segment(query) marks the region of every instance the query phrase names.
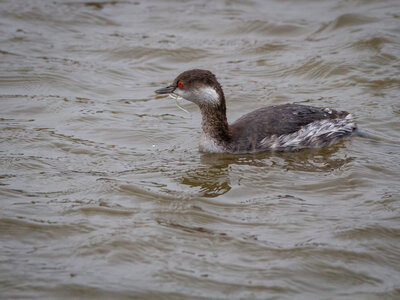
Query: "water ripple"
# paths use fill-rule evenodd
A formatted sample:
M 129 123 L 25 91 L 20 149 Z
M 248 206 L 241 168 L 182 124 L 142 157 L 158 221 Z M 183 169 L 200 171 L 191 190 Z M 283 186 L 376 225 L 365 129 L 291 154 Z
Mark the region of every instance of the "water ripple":
M 0 284 L 3 298 L 122 298 L 186 299 L 347 298 L 399 298 L 399 182 L 400 174 L 399 94 L 400 6 L 398 1 L 264 1 L 258 0 L 198 1 L 20 1 L 0 0 L 0 261 Z M 191 115 L 182 114 L 170 99 L 154 95 L 154 90 L 170 83 L 180 72 L 193 67 L 213 70 L 224 89 L 230 122 L 258 107 L 291 102 L 347 110 L 355 115 L 360 128 L 372 138 L 347 140 L 327 148 L 287 153 L 265 153 L 254 155 L 214 155 L 198 153 L 198 143 L 201 132 L 201 117 L 197 107 L 189 102 L 181 102 Z

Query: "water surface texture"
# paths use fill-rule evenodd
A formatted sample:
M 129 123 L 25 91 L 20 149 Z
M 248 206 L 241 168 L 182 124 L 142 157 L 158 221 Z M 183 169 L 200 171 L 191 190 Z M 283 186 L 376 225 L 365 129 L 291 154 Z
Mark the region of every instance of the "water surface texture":
M 0 298 L 49 299 L 216 299 L 400 299 L 400 2 L 359 0 L 295 1 L 230 0 L 222 1 L 108 1 L 100 2 L 31 0 L 27 1 L 2 0 L 0 7 Z M 155 95 L 154 90 L 171 82 L 178 73 L 191 68 L 209 69 L 216 74 L 226 93 L 229 121 L 233 121 L 244 113 L 263 106 L 293 102 L 351 111 L 360 125 L 374 140 L 358 138 L 318 150 L 238 156 L 201 154 L 198 150 L 201 120 L 198 108 L 190 102 L 180 102 L 190 115 L 178 109 L 172 99 Z

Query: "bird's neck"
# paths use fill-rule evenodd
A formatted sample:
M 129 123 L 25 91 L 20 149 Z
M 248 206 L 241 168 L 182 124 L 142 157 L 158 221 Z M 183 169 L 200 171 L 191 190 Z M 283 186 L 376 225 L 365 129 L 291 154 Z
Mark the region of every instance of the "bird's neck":
M 200 105 L 200 108 L 202 116 L 202 125 L 203 135 L 207 138 L 212 139 L 216 141 L 227 143 L 231 140 L 231 134 L 229 126 L 227 121 L 226 112 L 225 100 L 223 94 L 218 104 L 212 104 Z

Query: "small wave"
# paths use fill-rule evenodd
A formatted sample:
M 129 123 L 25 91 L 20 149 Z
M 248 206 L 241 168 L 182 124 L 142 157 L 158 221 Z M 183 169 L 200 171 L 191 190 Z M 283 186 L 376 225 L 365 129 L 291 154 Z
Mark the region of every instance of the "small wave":
M 301 26 L 297 25 L 289 24 L 279 24 L 271 23 L 267 21 L 257 20 L 253 20 L 249 21 L 242 21 L 240 25 L 228 30 L 226 33 L 231 34 L 264 34 L 273 35 L 286 36 L 297 35 L 303 32 L 305 32 L 305 28 Z
M 139 61 L 148 62 L 154 60 L 159 60 L 163 61 L 168 62 L 168 64 L 174 63 L 191 62 L 198 60 L 202 58 L 207 57 L 208 51 L 203 49 L 197 48 L 186 47 L 174 48 L 152 48 L 141 46 L 136 46 L 128 48 L 119 47 L 115 49 L 98 50 L 94 50 L 93 53 L 97 53 L 101 54 L 104 58 L 110 61 L 125 61 L 130 62 L 135 61 Z
M 66 223 L 50 221 L 42 219 L 32 219 L 18 218 L 20 219 L 12 218 L 0 218 L 0 231 L 2 235 L 6 234 L 11 236 L 14 238 L 17 236 L 21 237 L 30 238 L 34 236 L 38 238 L 49 239 L 56 239 L 62 236 L 76 234 L 80 234 L 92 231 L 94 228 L 81 224 L 70 224 Z
M 348 63 L 342 62 L 330 62 L 323 59 L 319 57 L 313 57 L 305 61 L 300 61 L 300 66 L 295 65 L 283 71 L 281 75 L 284 76 L 296 76 L 303 77 L 309 79 L 317 79 L 333 77 L 338 76 L 342 76 L 351 73 L 356 67 Z
M 394 42 L 390 39 L 385 37 L 379 36 L 375 36 L 375 37 L 364 39 L 359 40 L 351 44 L 350 47 L 355 49 L 356 50 L 370 50 L 378 52 L 380 52 L 382 48 L 385 44 L 390 44 Z
M 130 216 L 134 214 L 134 212 L 130 210 L 126 209 L 119 208 L 113 207 L 109 207 L 102 205 L 104 206 L 84 206 L 69 210 L 64 212 L 65 213 L 81 213 L 85 215 L 107 215 L 105 216 L 110 217 L 114 216 L 117 217 Z
M 315 33 L 316 34 L 324 32 L 328 32 L 337 30 L 342 28 L 358 26 L 370 23 L 374 23 L 379 21 L 379 19 L 374 17 L 371 17 L 360 14 L 353 14 L 349 13 L 351 14 L 344 14 L 329 22 L 321 26 Z

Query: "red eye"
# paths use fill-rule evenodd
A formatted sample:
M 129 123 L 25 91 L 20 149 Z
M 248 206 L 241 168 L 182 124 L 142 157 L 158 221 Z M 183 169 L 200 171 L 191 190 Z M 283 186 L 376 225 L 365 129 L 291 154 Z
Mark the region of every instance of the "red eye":
M 177 81 L 179 82 L 177 83 L 178 87 L 183 87 L 183 83 L 181 81 Z

